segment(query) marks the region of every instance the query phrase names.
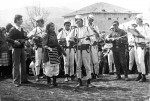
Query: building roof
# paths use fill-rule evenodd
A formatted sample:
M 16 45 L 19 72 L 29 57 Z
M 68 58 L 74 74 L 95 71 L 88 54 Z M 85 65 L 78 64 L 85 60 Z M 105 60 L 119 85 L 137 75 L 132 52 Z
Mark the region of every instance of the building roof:
M 96 3 L 88 6 L 81 9 L 68 14 L 63 16 L 63 17 L 72 16 L 79 14 L 83 14 L 96 13 L 132 13 L 139 14 L 140 12 L 135 11 L 127 9 L 120 7 L 110 4 L 102 2 L 98 2 L 100 3 Z

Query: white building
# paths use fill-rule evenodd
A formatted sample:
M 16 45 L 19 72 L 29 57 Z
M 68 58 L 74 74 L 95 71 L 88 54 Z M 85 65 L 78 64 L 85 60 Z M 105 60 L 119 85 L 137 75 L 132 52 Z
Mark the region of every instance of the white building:
M 93 14 L 95 17 L 95 24 L 99 26 L 100 31 L 106 31 L 106 33 L 109 29 L 113 21 L 118 20 L 120 24 L 126 22 L 130 21 L 130 20 L 134 19 L 137 14 L 140 14 L 140 12 L 138 12 L 130 10 L 116 6 L 106 3 L 102 2 L 94 4 L 93 4 L 89 6 L 83 8 L 79 10 L 73 12 L 64 16 L 63 15 L 64 19 L 66 19 L 70 20 L 72 25 L 75 25 L 75 18 L 74 20 L 75 15 L 79 14 L 83 16 L 84 21 L 84 25 L 88 24 L 87 23 L 87 17 L 89 14 Z

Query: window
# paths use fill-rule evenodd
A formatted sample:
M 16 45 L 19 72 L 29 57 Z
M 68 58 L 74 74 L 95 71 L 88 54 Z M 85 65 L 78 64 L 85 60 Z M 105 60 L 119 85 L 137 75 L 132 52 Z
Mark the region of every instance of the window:
M 108 20 L 111 20 L 111 18 L 108 18 Z
M 127 20 L 127 18 L 124 18 L 124 20 Z

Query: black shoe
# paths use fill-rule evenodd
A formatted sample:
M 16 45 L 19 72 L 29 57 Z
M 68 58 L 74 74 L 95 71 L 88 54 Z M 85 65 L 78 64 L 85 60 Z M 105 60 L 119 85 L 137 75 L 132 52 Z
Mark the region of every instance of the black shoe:
M 142 78 L 141 73 L 139 73 L 137 79 L 136 77 L 135 81 L 138 81 Z
M 112 72 L 110 72 L 109 75 L 114 75 L 114 73 Z
M 27 84 L 31 84 L 33 82 L 31 82 L 27 80 L 28 81 L 22 82 L 20 83 Z
M 89 78 L 87 81 L 87 87 L 90 87 L 88 88 L 93 87 L 95 86 L 91 84 L 91 80 Z
M 51 80 L 50 77 L 47 76 L 46 79 L 47 77 L 47 84 L 51 84 Z
M 121 80 L 122 79 L 120 75 L 117 75 L 116 78 L 116 80 Z
M 141 82 L 146 82 L 146 78 L 144 74 L 142 74 L 142 78 L 138 81 Z
M 56 81 L 57 77 L 55 76 L 53 76 L 53 86 L 58 86 L 57 82 Z
M 71 77 L 72 82 L 73 80 L 74 82 L 75 77 L 73 74 Z
M 21 85 L 19 84 L 15 84 L 14 83 L 15 87 L 19 87 Z
M 79 87 L 83 86 L 82 81 L 79 77 L 78 79 L 78 85 L 77 83 L 76 88 Z

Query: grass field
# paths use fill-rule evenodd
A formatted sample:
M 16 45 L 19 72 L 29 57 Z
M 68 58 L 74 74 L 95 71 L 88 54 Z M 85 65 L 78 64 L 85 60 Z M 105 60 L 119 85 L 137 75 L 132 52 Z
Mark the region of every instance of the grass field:
M 119 80 L 115 80 L 114 81 L 115 77 L 114 75 L 108 75 L 102 76 L 98 79 L 97 80 L 93 80 L 92 83 L 96 87 L 88 88 L 85 86 L 84 86 L 80 88 L 76 88 L 74 87 L 77 83 L 77 81 L 74 81 L 64 82 L 64 78 L 58 78 L 57 83 L 58 81 L 58 87 L 54 87 L 51 85 L 47 85 L 45 79 L 41 79 L 41 81 L 37 82 L 35 82 L 34 77 L 29 77 L 29 80 L 33 83 L 31 84 L 23 84 L 22 86 L 18 87 L 14 87 L 14 86 L 11 79 L 6 79 L 2 81 L 0 81 L 0 95 L 1 99 L 0 101 L 150 101 L 150 87 L 149 80 L 150 82 L 150 77 L 147 76 L 148 80 L 144 83 L 140 83 L 133 80 L 138 76 L 136 74 L 132 75 L 129 75 L 130 81 Z

